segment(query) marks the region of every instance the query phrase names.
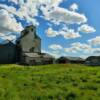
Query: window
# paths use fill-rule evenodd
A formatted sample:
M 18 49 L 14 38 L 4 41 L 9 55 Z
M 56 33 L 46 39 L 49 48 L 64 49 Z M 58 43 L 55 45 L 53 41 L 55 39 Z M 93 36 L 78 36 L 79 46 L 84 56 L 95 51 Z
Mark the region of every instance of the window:
M 34 48 L 33 46 L 30 50 L 30 52 L 34 52 Z
M 29 32 L 29 30 L 25 30 L 24 34 L 30 33 Z
M 33 32 L 33 28 L 31 28 L 32 33 Z

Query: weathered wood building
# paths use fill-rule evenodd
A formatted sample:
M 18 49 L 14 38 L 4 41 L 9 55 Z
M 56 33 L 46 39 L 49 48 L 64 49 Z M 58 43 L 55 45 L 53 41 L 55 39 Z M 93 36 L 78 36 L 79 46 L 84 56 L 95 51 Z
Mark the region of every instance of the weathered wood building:
M 56 63 L 63 64 L 69 63 L 74 64 L 84 64 L 85 60 L 79 57 L 61 57 L 57 59 L 56 62 Z
M 100 66 L 100 56 L 92 56 L 88 57 L 85 61 L 86 66 L 87 65 L 96 66 Z
M 4 44 L 0 44 L 0 64 L 14 63 L 16 62 L 16 52 L 17 54 L 16 48 L 16 44 L 15 46 L 12 42 L 8 41 L 8 43 Z
M 36 33 L 36 27 L 32 25 L 31 26 L 27 26 L 21 33 L 20 45 L 23 53 L 27 52 L 27 53 L 31 52 L 35 53 L 33 52 L 40 53 L 41 53 L 41 39 Z
M 61 64 L 65 64 L 70 63 L 70 60 L 66 57 L 61 57 L 57 59 L 56 58 L 56 63 Z
M 70 63 L 73 64 L 84 64 L 85 61 L 86 60 L 79 57 L 67 57 L 68 60 L 69 58 Z
M 51 57 L 51 56 L 47 54 L 41 53 L 41 39 L 36 33 L 36 27 L 32 25 L 31 26 L 27 26 L 21 33 L 21 37 L 19 42 L 18 43 L 19 46 L 21 51 L 20 52 L 20 63 L 22 64 L 31 65 L 48 64 L 53 63 L 53 57 Z
M 21 33 L 21 34 L 20 38 L 16 41 L 16 44 L 11 43 L 13 42 L 9 42 L 6 44 L 1 44 L 0 47 L 0 63 L 17 63 L 29 65 L 47 64 L 53 63 L 53 57 L 48 54 L 42 53 L 41 52 L 41 39 L 36 33 L 36 27 L 32 25 L 31 26 L 27 26 Z

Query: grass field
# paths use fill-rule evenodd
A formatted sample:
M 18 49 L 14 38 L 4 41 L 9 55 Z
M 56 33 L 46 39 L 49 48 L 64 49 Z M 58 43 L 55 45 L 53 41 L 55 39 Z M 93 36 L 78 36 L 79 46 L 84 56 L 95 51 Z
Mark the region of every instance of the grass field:
M 28 66 L 10 65 L 0 65 L 0 100 L 100 100 L 100 67 L 93 67 L 81 65 L 72 65 L 68 64 L 70 65 L 55 65 L 37 66 Z

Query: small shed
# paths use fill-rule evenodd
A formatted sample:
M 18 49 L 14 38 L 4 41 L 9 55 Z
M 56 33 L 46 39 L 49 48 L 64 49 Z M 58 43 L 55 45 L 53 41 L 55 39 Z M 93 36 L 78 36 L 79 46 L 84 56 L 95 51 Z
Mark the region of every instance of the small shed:
M 15 63 L 16 59 L 16 51 L 17 53 L 16 49 L 16 45 L 14 44 L 10 41 L 7 42 L 9 43 L 4 44 L 0 44 L 0 64 L 6 64 L 11 63 Z
M 30 65 L 37 65 L 42 64 L 41 60 L 42 62 L 41 57 L 42 56 L 37 53 L 23 53 L 21 56 L 21 63 L 20 61 L 21 64 Z
M 68 60 L 69 58 L 70 63 L 75 64 L 84 64 L 85 60 L 79 57 L 67 57 Z
M 22 53 L 21 58 L 21 63 L 20 61 L 21 64 L 30 65 L 42 65 L 49 64 L 53 64 L 54 60 L 54 58 L 50 55 L 46 53 L 33 53 L 27 52 L 29 53 Z
M 54 57 L 46 53 L 42 53 L 41 56 L 42 54 L 42 60 L 43 64 L 53 64 L 55 59 Z
M 61 64 L 71 63 L 70 62 L 70 60 L 66 57 L 61 57 L 57 59 L 56 62 L 56 63 Z
M 86 66 L 87 65 L 96 66 L 100 66 L 100 56 L 92 56 L 88 57 L 85 61 Z

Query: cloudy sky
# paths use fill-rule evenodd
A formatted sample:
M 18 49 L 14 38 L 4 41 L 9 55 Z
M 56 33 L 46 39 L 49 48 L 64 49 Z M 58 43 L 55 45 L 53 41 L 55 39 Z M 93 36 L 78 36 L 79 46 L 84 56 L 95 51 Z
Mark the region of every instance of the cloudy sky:
M 100 7 L 100 0 L 0 0 L 0 43 L 4 43 L 8 42 L 5 40 L 14 40 L 18 37 L 20 36 L 20 32 L 22 31 L 25 26 L 30 25 L 32 24 L 37 26 L 37 34 L 41 37 L 42 41 L 42 52 L 46 52 L 51 54 L 57 57 L 62 56 L 77 56 L 84 57 L 84 58 L 91 55 L 100 55 L 100 15 L 99 11 Z

